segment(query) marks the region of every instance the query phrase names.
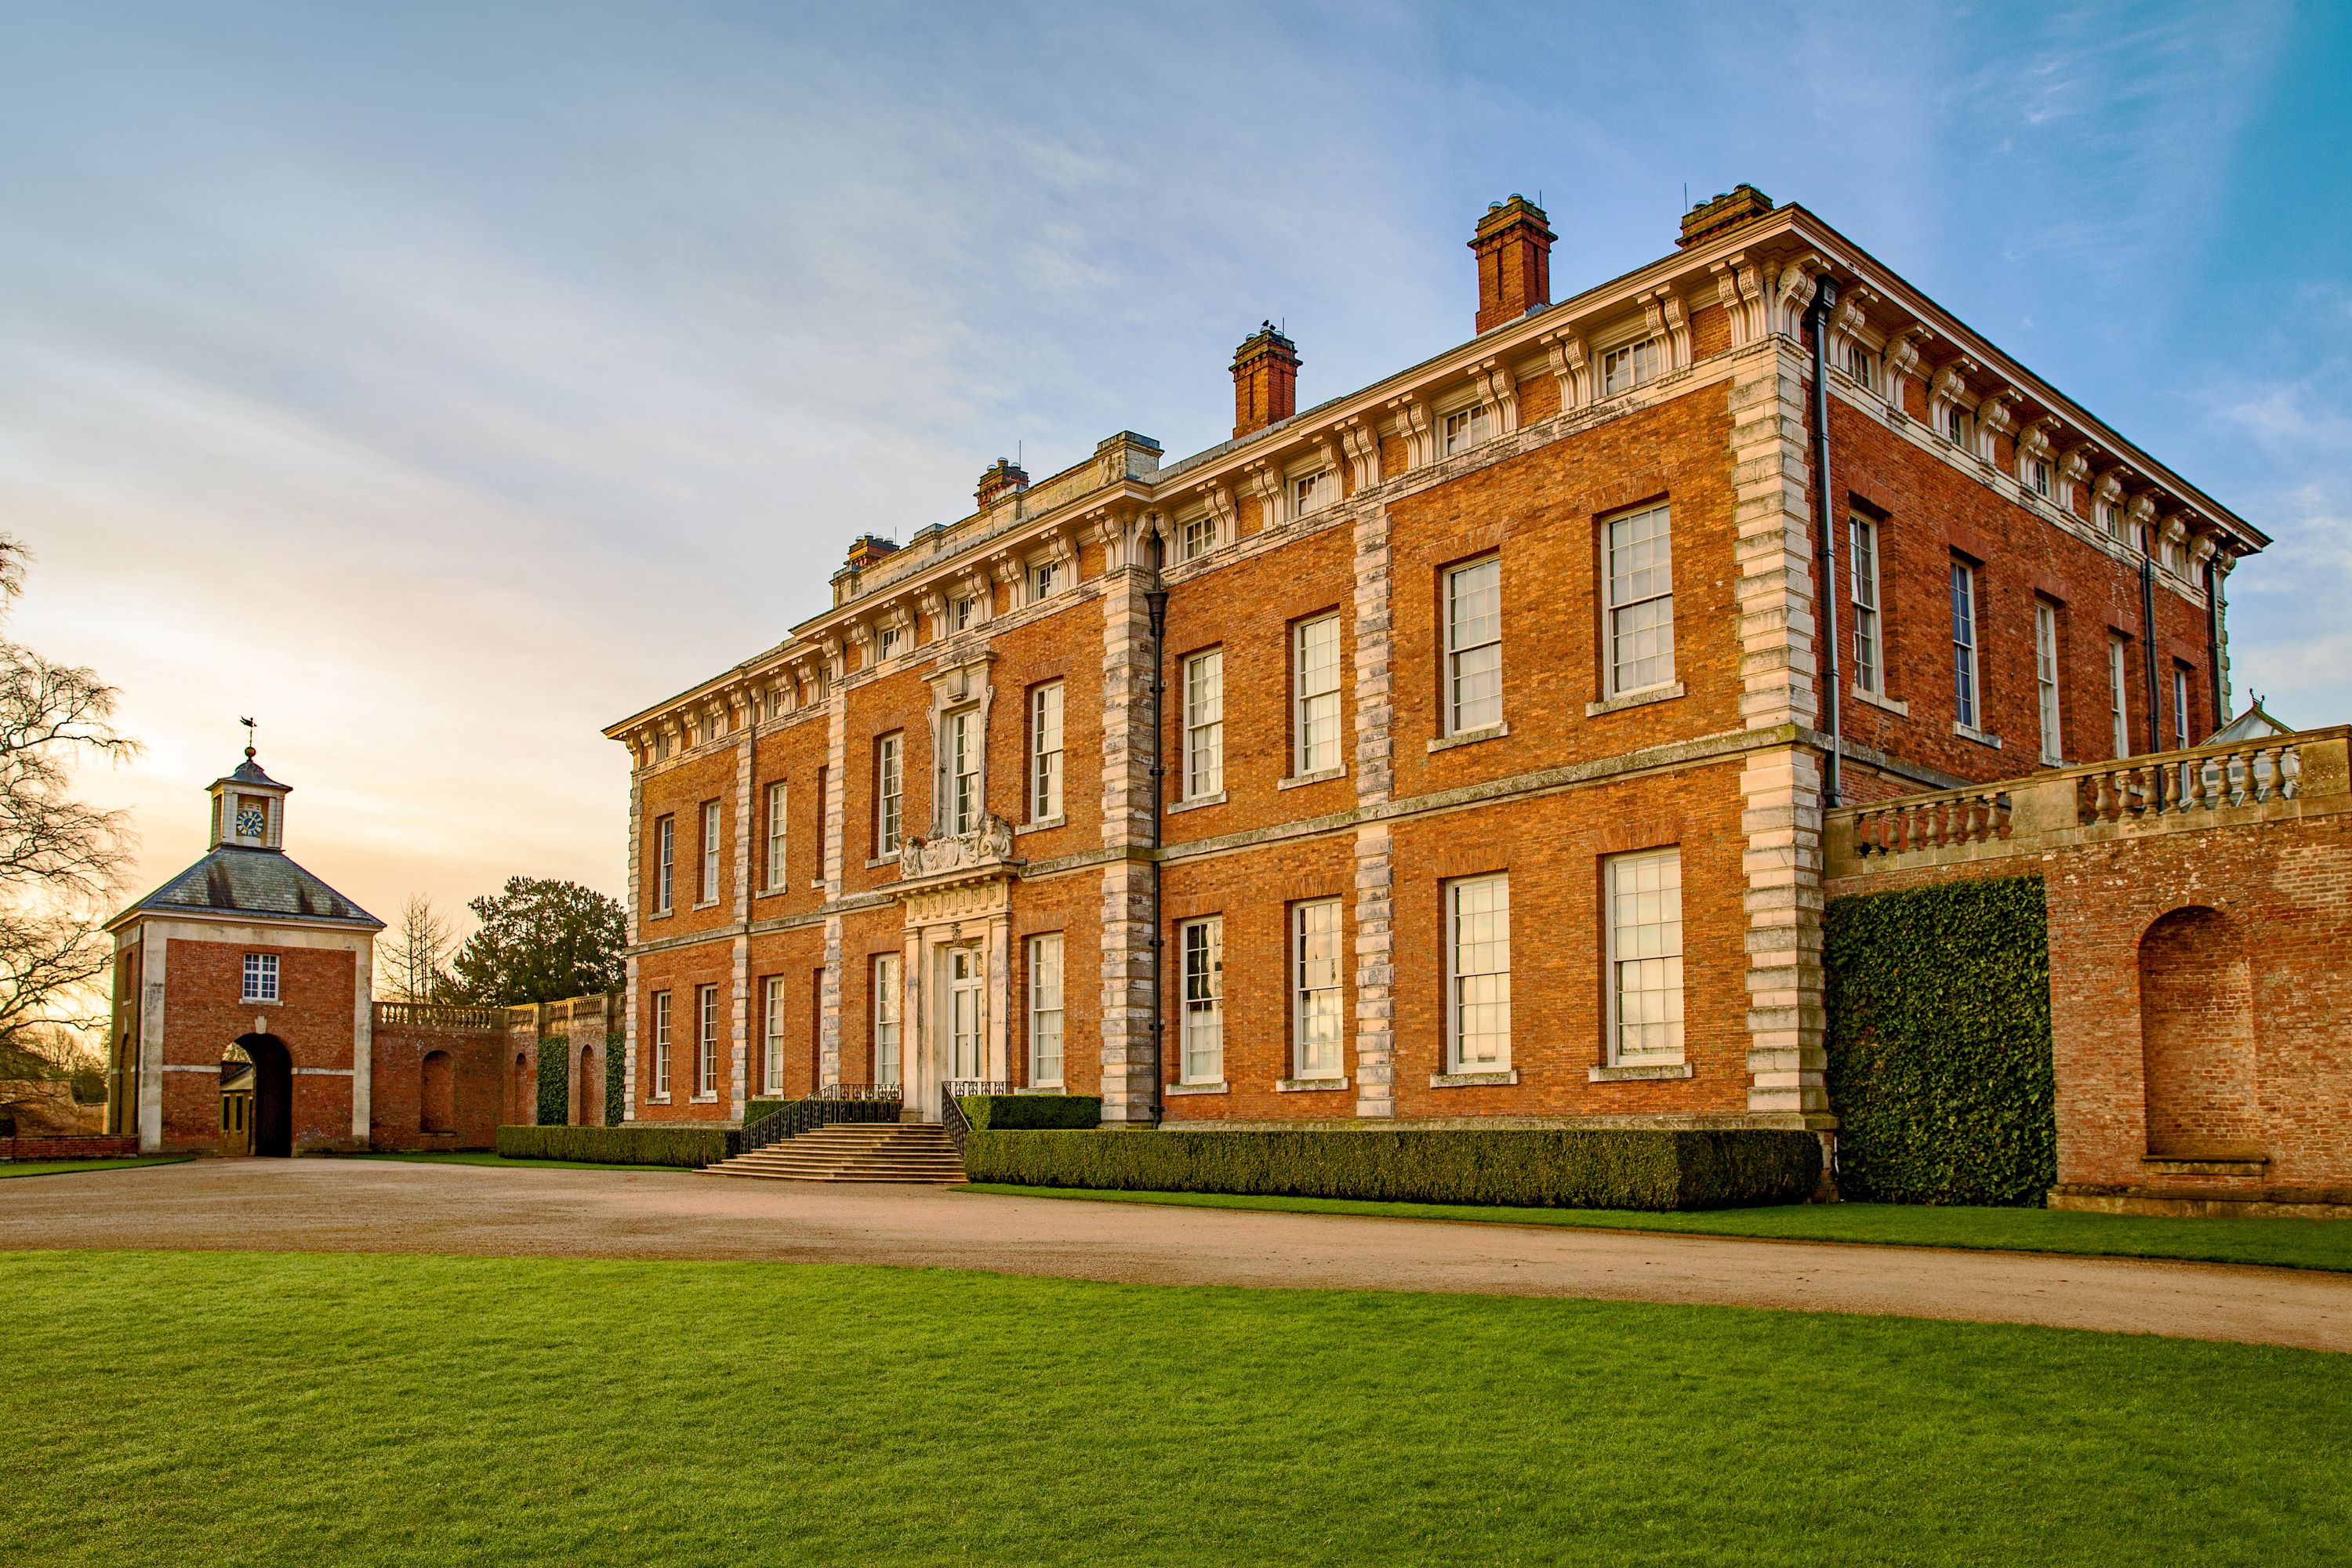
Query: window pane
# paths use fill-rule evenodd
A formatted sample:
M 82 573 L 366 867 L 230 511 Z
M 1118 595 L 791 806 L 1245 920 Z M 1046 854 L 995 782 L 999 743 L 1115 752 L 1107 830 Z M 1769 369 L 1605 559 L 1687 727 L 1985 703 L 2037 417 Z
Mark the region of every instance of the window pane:
M 1294 913 L 1294 977 L 1296 1074 L 1300 1078 L 1338 1077 L 1343 1073 L 1343 1032 L 1341 977 L 1341 928 L 1339 902 L 1334 900 L 1298 905 Z
M 1683 1050 L 1682 959 L 1683 954 L 1679 850 L 1622 858 L 1609 863 L 1611 922 L 1610 939 L 1615 1062 L 1624 1065 L 1681 1060 Z
M 2049 603 L 2037 601 L 2035 612 L 2037 690 L 2042 761 L 2054 764 L 2062 761 L 2063 739 L 2061 727 L 2056 609 Z
M 1857 516 L 1852 520 L 1851 569 L 1855 621 L 1855 683 L 1859 689 L 1875 693 L 1883 691 L 1880 654 L 1877 542 L 1875 523 Z
M 1064 687 L 1058 682 L 1037 688 L 1033 696 L 1031 733 L 1033 751 L 1031 815 L 1033 820 L 1045 820 L 1063 815 L 1062 780 Z
M 1955 681 L 1955 716 L 1957 722 L 1972 729 L 1979 727 L 1973 570 L 1956 561 L 1951 567 L 1951 589 Z
M 1454 883 L 1450 889 L 1451 1064 L 1457 1070 L 1502 1069 L 1508 1062 L 1510 1007 L 1509 983 L 1509 909 L 1507 878 L 1497 876 Z
M 1213 650 L 1191 657 L 1185 666 L 1186 765 L 1184 796 L 1189 799 L 1215 794 L 1222 790 L 1222 650 Z
M 1296 632 L 1294 684 L 1297 692 L 1295 773 L 1302 773 L 1321 772 L 1340 766 L 1339 623 L 1333 615 L 1302 624 Z
M 1670 509 L 1658 507 L 1609 521 L 1607 535 L 1611 692 L 1614 694 L 1666 684 L 1675 678 Z
M 1187 1082 L 1214 1082 L 1222 1079 L 1222 918 L 1218 917 L 1186 923 L 1181 930 L 1182 972 L 1183 1080 Z
M 1064 1002 L 1063 977 L 1063 938 L 1058 934 L 1034 936 L 1030 942 L 1030 975 L 1032 1068 L 1031 1081 L 1035 1084 L 1059 1084 L 1063 1078 Z
M 1453 570 L 1446 578 L 1446 637 L 1448 654 L 1448 732 L 1461 732 L 1490 727 L 1502 721 L 1499 558 L 1491 558 Z
M 901 959 L 898 953 L 877 954 L 873 962 L 874 1058 L 874 1082 L 877 1085 L 894 1085 L 902 1082 L 901 1052 Z

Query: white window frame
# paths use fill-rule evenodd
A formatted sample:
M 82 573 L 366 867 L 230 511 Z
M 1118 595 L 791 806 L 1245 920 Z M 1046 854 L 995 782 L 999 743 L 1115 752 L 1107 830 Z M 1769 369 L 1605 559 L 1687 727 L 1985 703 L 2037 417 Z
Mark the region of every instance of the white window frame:
M 1472 450 L 1492 439 L 1497 425 L 1491 405 L 1480 403 L 1441 415 L 1439 432 L 1439 457 L 1449 458 Z
M 945 826 L 950 836 L 961 837 L 979 830 L 986 815 L 982 791 L 982 752 L 984 743 L 980 709 L 969 706 L 947 714 L 942 721 L 944 734 Z
M 783 1056 L 787 992 L 786 976 L 765 976 L 762 984 L 762 1092 L 769 1097 L 781 1096 L 783 1092 Z
M 767 785 L 766 841 L 767 849 L 766 890 L 780 891 L 787 886 L 787 863 L 788 790 L 784 781 L 775 781 Z
M 1945 405 L 1946 426 L 1939 434 L 1964 451 L 1972 451 L 1972 443 L 1969 438 L 1972 424 L 1972 415 L 1969 409 L 1956 400 L 1950 400 Z
M 2172 671 L 2173 726 L 2175 732 L 2176 749 L 2187 750 L 2191 745 L 2189 715 L 2189 671 L 2185 667 L 2176 664 Z
M 1669 688 L 1676 679 L 1671 505 L 1664 501 L 1601 520 L 1606 694 L 1612 698 Z M 1644 637 L 1653 639 L 1643 653 Z
M 1180 1081 L 1187 1085 L 1223 1082 L 1223 916 L 1213 915 L 1181 922 L 1177 944 L 1180 956 Z
M 1444 886 L 1445 1023 L 1445 1069 L 1454 1074 L 1511 1071 L 1510 1031 L 1509 888 L 1507 872 L 1452 879 Z M 1465 1048 L 1471 1044 L 1465 1012 L 1470 1007 L 1498 1007 L 1500 1018 L 1499 1042 L 1487 1047 L 1492 1054 L 1470 1056 Z M 1465 941 L 1465 920 L 1501 916 L 1501 940 Z M 1475 1001 L 1470 1000 L 1471 987 L 1499 977 L 1499 984 Z M 1476 895 L 1486 907 L 1465 910 L 1465 895 Z M 1465 955 L 1475 957 L 1477 966 L 1465 965 Z M 1496 1032 L 1486 1029 L 1481 1037 L 1492 1037 Z M 1492 965 L 1496 955 L 1502 960 L 1498 968 Z
M 1324 899 L 1293 904 L 1290 921 L 1292 1076 L 1300 1080 L 1341 1079 L 1346 1076 L 1346 1038 L 1344 1000 L 1345 932 L 1340 900 Z M 1310 1057 L 1310 1037 L 1318 1023 L 1328 1031 L 1328 1060 Z
M 715 984 L 698 986 L 697 1099 L 716 1098 L 718 1077 L 718 987 Z
M 1865 389 L 1876 393 L 1878 386 L 1875 353 L 1857 340 L 1849 338 L 1845 344 L 1845 363 L 1843 368 L 1849 377 Z
M 1064 781 L 1066 700 L 1065 682 L 1057 680 L 1034 686 L 1030 698 L 1030 821 L 1034 823 L 1058 820 L 1064 816 Z
M 663 816 L 656 823 L 656 898 L 655 913 L 668 914 L 674 907 L 676 831 L 675 815 Z
M 978 621 L 978 595 L 957 595 L 950 603 L 950 624 L 951 631 L 960 632 L 968 629 Z
M 1187 563 L 1202 558 L 1217 547 L 1219 531 L 1216 519 L 1211 513 L 1181 520 L 1177 525 L 1178 542 L 1177 556 L 1180 563 Z
M 2022 471 L 2021 478 L 2024 488 L 2042 499 L 2052 500 L 2055 489 L 2054 474 L 2051 464 L 2046 458 L 2028 458 L 2021 464 Z
M 1342 766 L 1341 638 L 1339 615 L 1335 611 L 1296 623 L 1292 637 L 1293 723 L 1292 773 L 1296 776 L 1336 772 Z
M 1028 939 L 1028 974 L 1030 1081 L 1032 1087 L 1062 1087 L 1066 1065 L 1065 945 L 1062 932 L 1035 934 Z
M 1601 354 L 1600 372 L 1601 396 L 1605 397 L 1626 392 L 1658 379 L 1664 372 L 1664 345 L 1662 338 L 1651 334 L 1606 350 Z
M 719 869 L 720 804 L 716 799 L 703 803 L 700 808 L 700 826 L 699 861 L 697 908 L 706 907 L 717 903 L 719 898 Z
M 1877 521 L 1858 512 L 1850 515 L 1849 566 L 1852 601 L 1854 616 L 1855 685 L 1858 689 L 1883 696 L 1885 691 L 1885 651 L 1881 593 L 1880 557 L 1881 536 Z
M 1032 561 L 1028 563 L 1024 577 L 1031 604 L 1041 603 L 1060 592 L 1062 587 L 1062 562 L 1058 557 L 1045 556 Z
M 1319 468 L 1311 472 L 1295 477 L 1290 481 L 1290 504 L 1292 517 L 1302 517 L 1320 510 L 1335 498 L 1336 487 L 1330 468 Z
M 898 854 L 904 837 L 904 731 L 896 731 L 877 737 L 875 747 L 875 853 L 878 858 Z
M 669 1086 L 672 1040 L 672 992 L 665 990 L 653 994 L 653 1100 L 667 1102 L 670 1097 Z
M 250 1003 L 277 1003 L 281 999 L 279 956 L 272 953 L 247 952 L 243 960 L 243 1001 Z
M 1604 862 L 1609 1065 L 1622 1067 L 1675 1065 L 1685 1061 L 1682 887 L 1680 850 L 1679 847 L 1612 857 Z M 1661 998 L 1662 1017 L 1628 1022 L 1627 1000 L 1634 996 Z M 1629 1051 L 1625 1039 L 1629 1028 L 1657 1029 L 1659 1041 Z M 1644 897 L 1654 900 L 1657 920 L 1640 920 Z M 1657 886 L 1640 887 L 1646 872 Z M 1629 981 L 1659 982 L 1629 988 Z
M 2125 637 L 2111 634 L 2108 640 L 2109 689 L 2111 710 L 2111 739 L 2115 757 L 2120 760 L 2131 756 L 2127 698 L 2127 647 Z
M 1211 797 L 1223 793 L 1223 649 L 1220 646 L 1186 656 L 1182 664 L 1182 686 L 1184 747 L 1183 800 Z
M 1499 552 L 1448 567 L 1442 577 L 1445 659 L 1444 705 L 1448 736 L 1496 728 L 1504 722 L 1502 601 Z M 1491 690 L 1480 689 L 1491 679 Z
M 874 954 L 869 967 L 872 990 L 872 1073 L 876 1085 L 902 1084 L 904 1068 L 902 1020 L 903 978 L 903 955 L 895 952 Z
M 1970 731 L 1983 732 L 1983 713 L 1979 650 L 1980 607 L 1977 596 L 1977 570 L 1973 564 L 1955 557 L 1951 562 L 1950 591 L 1955 692 L 1954 721 Z
M 2035 598 L 2036 671 L 2041 759 L 2045 764 L 2063 765 L 2063 718 L 2060 672 L 2058 609 L 2050 600 Z

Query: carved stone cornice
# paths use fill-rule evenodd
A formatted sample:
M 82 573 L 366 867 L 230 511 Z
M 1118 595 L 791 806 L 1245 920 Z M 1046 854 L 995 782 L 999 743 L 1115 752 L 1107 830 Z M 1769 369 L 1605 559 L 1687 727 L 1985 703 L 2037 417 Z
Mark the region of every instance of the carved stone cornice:
M 1351 488 L 1359 491 L 1380 483 L 1382 476 L 1377 431 L 1359 416 L 1350 418 L 1338 426 L 1337 433 L 1349 466 Z
M 1507 434 L 1518 429 L 1519 416 L 1517 378 L 1509 366 L 1498 360 L 1488 360 L 1475 368 L 1473 374 L 1481 400 L 1495 408 L 1498 433 Z
M 1591 403 L 1592 391 L 1589 350 L 1582 337 L 1570 333 L 1546 334 L 1541 341 L 1548 350 L 1550 371 L 1559 384 L 1561 408 L 1564 412 L 1580 408 Z
M 1406 468 L 1409 471 L 1427 466 L 1434 458 L 1434 438 L 1430 410 L 1427 404 L 1417 397 L 1402 397 L 1388 400 L 1392 430 L 1403 439 L 1406 448 Z
M 1736 349 L 1758 341 L 1769 333 L 1765 319 L 1763 271 L 1756 260 L 1742 251 L 1710 264 L 1710 273 L 1715 277 L 1717 300 L 1725 310 L 1730 331 L 1731 346 Z

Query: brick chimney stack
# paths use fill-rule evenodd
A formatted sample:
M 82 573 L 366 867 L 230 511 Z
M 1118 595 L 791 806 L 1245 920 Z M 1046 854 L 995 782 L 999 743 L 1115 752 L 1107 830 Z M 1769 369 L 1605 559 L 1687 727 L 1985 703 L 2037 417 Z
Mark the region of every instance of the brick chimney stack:
M 1545 212 L 1516 193 L 1506 202 L 1493 204 L 1479 222 L 1470 246 L 1477 258 L 1480 297 L 1475 330 L 1479 333 L 1526 315 L 1530 309 L 1550 303 L 1549 251 L 1557 236 L 1549 228 Z
M 1771 212 L 1774 208 L 1773 199 L 1744 182 L 1727 194 L 1720 194 L 1696 205 L 1682 220 L 1678 247 L 1685 248 L 1719 233 Z
M 982 475 L 976 491 L 976 500 L 980 509 L 984 510 L 993 501 L 1003 495 L 1026 489 L 1031 482 L 1029 477 L 1022 468 L 1001 458 Z
M 1296 377 L 1300 361 L 1294 343 L 1269 322 L 1263 322 L 1260 331 L 1236 347 L 1232 367 L 1235 392 L 1235 438 L 1288 419 L 1296 413 Z

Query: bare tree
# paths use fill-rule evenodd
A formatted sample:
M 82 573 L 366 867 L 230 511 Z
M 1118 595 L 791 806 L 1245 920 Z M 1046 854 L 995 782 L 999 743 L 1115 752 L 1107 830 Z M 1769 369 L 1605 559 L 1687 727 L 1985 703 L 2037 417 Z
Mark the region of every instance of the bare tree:
M 91 756 L 127 761 L 139 748 L 110 724 L 120 693 L 88 668 L 55 664 L 27 647 L 0 637 L 0 1044 L 29 1051 L 61 1029 L 103 1028 L 107 989 L 97 983 L 111 964 L 110 946 L 100 931 L 107 899 L 119 891 L 129 858 L 130 836 L 123 814 L 92 808 L 69 794 L 71 766 Z M 0 620 L 21 594 L 28 552 L 15 537 L 0 532 Z
M 384 950 L 383 990 L 384 1000 L 416 1003 L 435 1001 L 448 985 L 446 967 L 457 944 L 448 921 L 437 912 L 427 894 L 412 895 L 402 906 L 396 935 Z

